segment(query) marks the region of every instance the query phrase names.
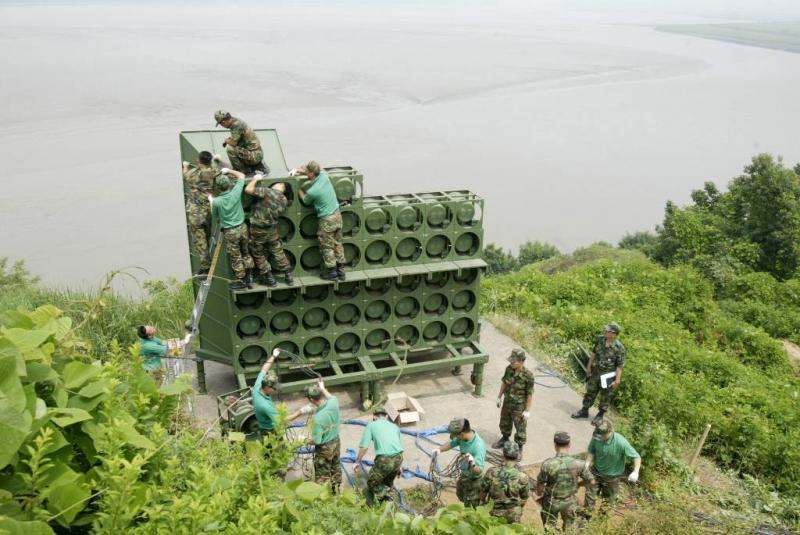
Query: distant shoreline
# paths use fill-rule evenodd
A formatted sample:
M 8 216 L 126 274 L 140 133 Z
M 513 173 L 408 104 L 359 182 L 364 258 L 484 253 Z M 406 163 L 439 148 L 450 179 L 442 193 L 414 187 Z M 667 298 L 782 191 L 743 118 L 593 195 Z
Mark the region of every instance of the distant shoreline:
M 686 24 L 658 25 L 654 27 L 657 31 L 680 34 L 750 46 L 779 50 L 795 53 L 800 53 L 800 21 L 792 22 L 742 23 L 708 24 Z

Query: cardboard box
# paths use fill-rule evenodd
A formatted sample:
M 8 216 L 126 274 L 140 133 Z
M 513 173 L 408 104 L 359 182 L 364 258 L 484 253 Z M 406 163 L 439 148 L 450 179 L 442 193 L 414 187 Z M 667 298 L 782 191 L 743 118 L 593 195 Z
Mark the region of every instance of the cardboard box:
M 386 408 L 389 418 L 394 422 L 402 425 L 417 422 L 421 419 L 425 412 L 419 403 L 415 398 L 409 396 L 404 392 L 396 392 L 387 394 Z

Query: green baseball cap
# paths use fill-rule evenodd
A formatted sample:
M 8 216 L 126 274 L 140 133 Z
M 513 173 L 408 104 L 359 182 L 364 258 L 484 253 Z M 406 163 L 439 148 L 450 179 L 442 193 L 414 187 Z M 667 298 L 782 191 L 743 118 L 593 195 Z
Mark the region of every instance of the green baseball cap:
M 223 109 L 218 109 L 214 114 L 214 118 L 216 122 L 215 127 L 220 125 L 221 121 L 222 121 L 228 118 L 230 118 L 230 113 Z
M 604 331 L 612 332 L 618 335 L 621 331 L 619 324 L 615 322 L 612 322 L 605 326 Z
M 596 425 L 595 430 L 593 434 L 593 438 L 600 440 L 605 440 L 606 436 L 613 431 L 613 425 L 611 421 L 607 419 L 604 419 Z
M 279 382 L 276 374 L 269 372 L 264 378 L 262 382 L 262 387 L 267 386 L 273 388 L 277 388 Z
M 452 420 L 451 420 L 448 426 L 448 431 L 451 438 L 455 438 L 459 433 L 461 433 L 465 425 L 465 420 L 462 418 L 457 418 Z
M 562 446 L 570 444 L 571 438 L 568 432 L 564 431 L 559 431 L 554 434 L 554 443 Z
M 510 441 L 506 441 L 503 446 L 503 454 L 505 458 L 510 460 L 514 460 L 519 459 L 520 449 L 517 443 Z
M 227 176 L 223 174 L 219 174 L 215 179 L 215 184 L 217 188 L 221 191 L 227 191 L 231 186 L 231 181 Z
M 313 386 L 307 386 L 304 391 L 305 392 L 305 396 L 309 399 L 317 399 L 320 397 L 321 393 L 318 387 L 311 385 Z
M 384 406 L 378 406 L 373 409 L 373 414 L 376 415 L 382 414 L 383 415 L 387 415 L 388 417 L 388 413 Z
M 520 349 L 513 349 L 508 359 L 509 362 L 521 361 L 525 361 L 526 357 L 526 356 L 525 352 Z

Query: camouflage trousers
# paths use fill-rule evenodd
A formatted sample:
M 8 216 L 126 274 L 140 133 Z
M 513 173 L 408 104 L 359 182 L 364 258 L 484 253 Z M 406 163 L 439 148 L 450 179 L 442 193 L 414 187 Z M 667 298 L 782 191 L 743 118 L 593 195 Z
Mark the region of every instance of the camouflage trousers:
M 467 507 L 477 507 L 483 503 L 484 487 L 484 481 L 482 476 L 474 478 L 461 474 L 456 484 L 456 493 L 459 500 Z
M 210 267 L 210 262 L 208 242 L 210 233 L 210 220 L 211 212 L 209 203 L 202 204 L 193 202 L 186 205 L 187 219 L 191 239 L 194 246 L 194 251 L 198 258 L 200 270 L 208 270 Z
M 344 264 L 345 260 L 342 242 L 342 220 L 341 213 L 337 210 L 334 214 L 324 217 L 319 220 L 317 235 L 319 241 L 320 251 L 325 267 L 329 269 L 336 267 L 336 263 Z
M 333 492 L 336 493 L 341 485 L 342 477 L 340 462 L 340 438 L 335 439 L 323 444 L 316 445 L 313 458 L 314 472 L 315 476 L 314 481 L 320 484 L 329 484 Z
M 370 471 L 367 480 L 367 503 L 372 504 L 376 501 L 383 501 L 388 499 L 388 494 L 393 485 L 395 478 L 397 477 L 402 466 L 403 457 L 402 453 L 393 456 L 381 455 L 376 456 L 374 465 Z
M 547 498 L 543 500 L 540 514 L 544 528 L 548 531 L 555 530 L 559 515 L 561 516 L 563 523 L 563 530 L 567 531 L 573 528 L 574 526 L 577 509 L 577 498 L 574 496 L 565 499 Z
M 516 428 L 516 433 L 514 440 L 521 448 L 526 442 L 527 421 L 522 414 L 525 409 L 525 405 L 514 404 L 504 401 L 501 411 L 499 426 L 502 436 L 507 438 L 511 436 L 512 428 Z
M 583 510 L 585 515 L 590 517 L 594 511 L 598 496 L 602 499 L 601 506 L 601 512 L 605 511 L 607 507 L 612 505 L 616 502 L 619 489 L 619 484 L 621 476 L 609 476 L 603 475 L 596 471 L 593 465 L 591 471 L 594 476 L 594 484 L 587 486 Z
M 251 174 L 263 167 L 266 170 L 265 175 L 269 175 L 269 170 L 263 162 L 263 151 L 259 149 L 254 151 L 242 147 L 227 145 L 226 148 L 227 155 L 233 169 L 247 174 Z
M 601 389 L 600 374 L 593 373 L 591 377 L 587 380 L 586 387 L 586 392 L 583 399 L 583 408 L 588 410 L 593 404 L 599 393 L 600 400 L 599 403 L 599 409 L 606 412 L 609 408 L 615 392 L 615 390 L 611 388 Z
M 520 504 L 512 506 L 494 506 L 490 513 L 492 517 L 503 518 L 509 523 L 519 523 L 523 512 L 523 506 Z
M 246 273 L 245 269 L 251 269 L 255 266 L 249 252 L 249 244 L 247 227 L 244 223 L 236 227 L 227 228 L 222 230 L 226 249 L 231 263 L 231 267 L 237 279 L 241 280 L 245 278 Z
M 261 274 L 265 274 L 271 271 L 271 266 L 268 260 L 268 256 L 274 259 L 276 267 L 279 271 L 286 271 L 290 270 L 290 266 L 289 261 L 284 251 L 282 242 L 279 236 L 277 224 L 266 227 L 262 227 L 250 225 L 250 239 L 249 246 L 252 257 Z

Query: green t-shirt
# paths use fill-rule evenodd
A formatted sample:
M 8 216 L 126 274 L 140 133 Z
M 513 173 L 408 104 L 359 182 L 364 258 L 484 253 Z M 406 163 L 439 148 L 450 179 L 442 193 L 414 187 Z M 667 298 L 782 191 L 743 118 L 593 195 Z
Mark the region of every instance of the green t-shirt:
M 277 409 L 270 396 L 264 394 L 261 390 L 263 381 L 267 373 L 262 370 L 257 377 L 252 390 L 252 401 L 257 421 L 260 429 L 268 431 L 273 430 L 279 418 L 279 414 Z
M 161 357 L 167 354 L 167 347 L 161 343 L 160 339 L 155 337 L 151 338 L 140 338 L 140 354 L 143 360 L 143 368 L 148 371 L 152 371 L 161 367 Z
M 334 189 L 327 174 L 323 171 L 321 171 L 306 192 L 303 201 L 305 205 L 309 206 L 313 205 L 318 218 L 326 217 L 335 213 L 339 208 L 338 200 Z
M 312 425 L 311 436 L 313 443 L 318 445 L 326 443 L 339 437 L 339 403 L 336 396 L 331 396 L 324 404 L 317 408 L 312 420 Z
M 462 477 L 478 478 L 482 476 L 484 471 L 486 455 L 486 448 L 483 440 L 476 431 L 473 431 L 473 437 L 467 441 L 456 438 L 450 440 L 450 444 L 453 448 L 458 447 L 462 454 L 471 454 L 474 459 L 475 463 L 481 470 L 481 474 L 473 474 L 470 469 L 468 463 L 464 462 L 461 463 L 461 471 Z
M 625 469 L 626 459 L 635 459 L 641 457 L 638 453 L 623 436 L 615 432 L 607 442 L 592 438 L 587 451 L 594 457 L 593 465 L 597 472 L 602 475 L 613 477 L 619 476 L 623 474 Z
M 359 445 L 360 448 L 367 448 L 371 442 L 374 442 L 375 450 L 375 455 L 381 455 L 394 456 L 404 451 L 402 441 L 401 433 L 398 426 L 384 418 L 379 418 L 367 425 Z
M 236 179 L 230 190 L 212 200 L 212 214 L 219 219 L 220 225 L 223 229 L 236 227 L 244 223 L 245 219 L 241 196 L 245 185 L 244 180 Z

